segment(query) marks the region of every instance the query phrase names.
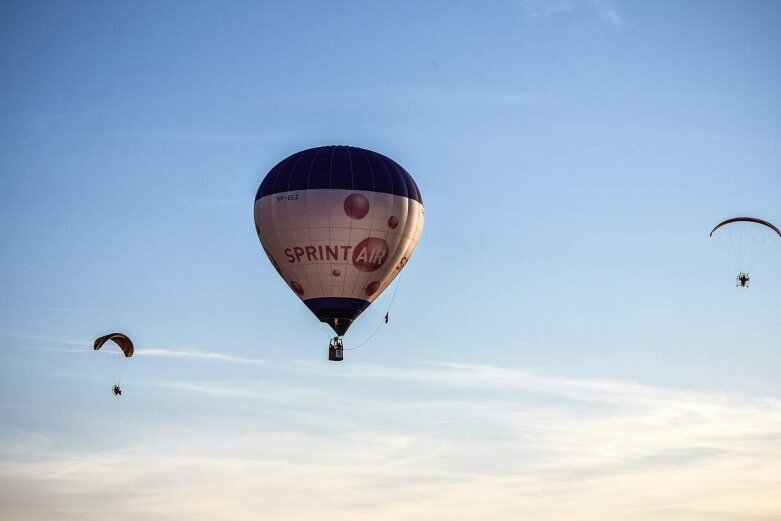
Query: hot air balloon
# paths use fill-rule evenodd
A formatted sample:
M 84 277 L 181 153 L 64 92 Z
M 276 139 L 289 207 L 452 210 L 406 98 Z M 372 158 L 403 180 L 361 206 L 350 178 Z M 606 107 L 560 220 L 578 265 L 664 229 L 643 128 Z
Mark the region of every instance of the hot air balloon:
M 734 217 L 725 220 L 715 226 L 710 232 L 710 236 L 718 239 L 731 258 L 739 273 L 736 279 L 736 286 L 745 288 L 749 288 L 750 280 L 749 274 L 778 243 L 781 238 L 781 231 L 773 224 L 765 220 L 753 217 Z
M 417 245 L 423 227 L 424 209 L 420 191 L 410 174 L 396 162 L 376 152 L 349 146 L 324 146 L 298 152 L 281 161 L 265 176 L 256 194 L 254 209 L 255 226 L 262 247 L 275 269 L 297 296 L 321 322 L 328 324 L 336 334 L 329 346 L 329 360 L 342 360 L 342 337 L 361 313 L 378 297 L 406 265 Z
M 101 350 L 107 342 L 111 341 L 110 345 L 118 347 L 121 353 L 112 350 L 107 352 L 104 350 L 104 358 L 113 382 L 113 391 L 115 396 L 120 396 L 122 393 L 120 386 L 121 372 L 124 359 L 132 357 L 134 350 L 133 342 L 129 337 L 121 333 L 112 333 L 98 338 L 94 341 L 94 350 L 97 351 Z

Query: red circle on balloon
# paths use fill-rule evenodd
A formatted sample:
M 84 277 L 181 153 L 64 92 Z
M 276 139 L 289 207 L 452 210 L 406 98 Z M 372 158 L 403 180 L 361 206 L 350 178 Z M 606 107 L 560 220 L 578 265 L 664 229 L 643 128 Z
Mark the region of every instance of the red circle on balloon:
M 392 229 L 398 228 L 397 227 L 399 223 L 399 219 L 395 216 L 391 216 L 388 221 L 388 226 Z
M 370 205 L 368 198 L 360 193 L 355 193 L 348 195 L 344 202 L 344 211 L 347 216 L 353 219 L 359 220 L 364 218 L 368 214 Z
M 332 270 L 332 275 L 335 277 L 339 277 L 341 274 L 340 270 L 336 269 Z
M 380 282 L 378 281 L 373 281 L 366 287 L 365 292 L 367 296 L 370 296 L 376 293 L 380 286 Z
M 290 284 L 292 288 L 298 295 L 303 296 L 304 294 L 304 290 L 302 286 L 296 281 L 291 281 Z
M 372 272 L 378 270 L 385 262 L 389 255 L 389 248 L 387 243 L 384 239 L 375 237 L 368 237 L 357 244 L 353 251 L 352 258 L 353 265 L 359 270 L 365 272 Z
M 266 253 L 276 271 L 281 275 L 282 275 L 282 273 L 277 263 L 273 257 L 265 247 L 263 247 L 264 252 Z

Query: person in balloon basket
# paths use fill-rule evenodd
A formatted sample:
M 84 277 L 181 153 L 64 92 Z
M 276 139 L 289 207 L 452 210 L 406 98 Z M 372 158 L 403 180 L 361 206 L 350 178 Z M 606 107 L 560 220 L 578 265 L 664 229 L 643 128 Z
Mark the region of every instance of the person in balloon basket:
M 329 361 L 343 361 L 343 344 L 341 338 L 336 337 L 331 340 L 329 347 Z
M 745 288 L 749 287 L 750 279 L 747 273 L 741 272 L 738 276 L 736 280 L 737 280 L 736 286 Z
M 114 385 L 113 388 L 113 392 L 115 396 L 121 396 L 122 394 L 121 387 L 120 389 L 119 385 Z

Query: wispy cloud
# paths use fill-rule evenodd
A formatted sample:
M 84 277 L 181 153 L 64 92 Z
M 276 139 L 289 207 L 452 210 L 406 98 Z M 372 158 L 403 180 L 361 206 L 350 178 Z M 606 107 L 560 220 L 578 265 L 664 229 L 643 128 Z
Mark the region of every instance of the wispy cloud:
M 63 122 L 81 121 L 88 118 L 92 118 L 104 116 L 121 112 L 119 109 L 95 108 L 86 108 L 80 110 L 62 111 L 39 115 L 31 119 L 31 123 L 40 131 L 47 131 L 51 129 L 52 125 Z
M 240 208 L 244 209 L 247 203 L 245 197 L 228 197 L 206 196 L 196 197 L 198 196 L 187 196 L 181 198 L 184 203 L 196 207 L 206 209 L 219 209 Z
M 134 129 L 132 130 L 109 130 L 101 132 L 101 134 L 120 137 L 173 141 L 206 142 L 244 142 L 261 143 L 279 139 L 280 132 L 255 132 L 223 131 L 188 129 L 177 130 L 173 129 L 166 130 Z
M 43 335 L 37 335 L 22 333 L 18 333 L 7 331 L 0 331 L 0 335 L 2 335 L 22 339 L 39 341 L 70 345 L 85 345 L 84 341 L 75 340 Z
M 102 519 L 108 510 L 114 519 L 312 519 L 422 520 L 426 519 L 559 520 L 768 520 L 781 510 L 781 403 L 778 399 L 644 385 L 633 382 L 553 376 L 521 368 L 463 364 L 430 364 L 410 368 L 348 365 L 336 371 L 312 364 L 295 364 L 293 371 L 270 367 L 257 382 L 172 382 L 167 388 L 225 399 L 220 414 L 235 408 L 233 421 L 207 420 L 214 412 L 207 409 L 190 426 L 174 420 L 134 439 L 135 445 L 108 451 L 67 452 L 32 436 L 16 437 L 12 456 L 0 450 L 0 491 L 4 512 L 24 519 Z M 339 390 L 346 379 L 365 392 L 349 394 Z M 199 411 L 199 400 L 188 400 L 190 412 Z M 20 443 L 27 444 L 27 453 L 20 456 Z
M 164 382 L 155 385 L 160 387 L 164 387 L 180 391 L 216 396 L 244 398 L 256 400 L 268 400 L 273 398 L 273 394 L 258 391 L 251 386 L 233 385 L 225 385 L 219 382 L 195 382 L 178 381 L 174 382 Z
M 234 356 L 215 352 L 197 350 L 175 349 L 146 348 L 142 349 L 136 349 L 135 356 L 154 357 L 168 357 L 209 360 L 242 364 L 256 365 L 263 364 L 265 360 L 259 359 Z
M 191 142 L 236 142 L 263 143 L 279 140 L 282 134 L 279 129 L 269 130 L 238 130 L 230 127 L 229 120 L 224 128 L 205 128 L 197 126 L 173 128 L 169 125 L 159 125 L 155 127 L 148 127 L 142 124 L 127 124 L 127 119 L 135 120 L 145 113 L 158 113 L 173 110 L 171 105 L 163 107 L 154 106 L 127 108 L 94 108 L 38 115 L 28 121 L 29 129 L 41 135 L 59 133 L 86 134 L 95 136 L 145 140 Z
M 140 348 L 136 348 L 133 356 L 152 357 L 183 358 L 187 359 L 222 362 L 249 365 L 259 365 L 264 363 L 263 359 L 236 356 L 217 352 L 194 349 Z M 92 341 L 82 341 L 42 335 L 23 334 L 4 331 L 0 331 L 0 335 L 22 340 L 33 341 L 36 345 L 24 346 L 27 348 L 68 352 L 83 352 L 85 348 L 93 348 Z
M 24 340 L 36 344 L 31 346 L 25 346 L 25 348 L 30 347 L 38 349 L 69 351 L 75 350 L 70 348 L 77 348 L 92 347 L 92 342 L 88 341 L 78 340 L 42 335 L 25 334 L 6 331 L 0 331 L 0 336 L 10 337 L 19 340 Z
M 623 19 L 616 8 L 607 0 L 592 0 L 590 2 L 598 16 L 605 21 L 611 26 L 616 29 L 623 27 L 624 23 Z
M 371 89 L 355 91 L 346 95 L 342 93 L 334 93 L 335 99 L 353 100 L 367 100 L 373 103 L 377 101 L 403 103 L 417 103 L 429 105 L 446 105 L 499 106 L 512 105 L 549 106 L 554 103 L 552 99 L 545 95 L 529 91 L 509 90 L 499 88 L 495 89 L 472 89 L 434 86 L 409 85 L 405 86 L 388 86 L 377 89 Z
M 29 311 L 36 311 L 59 312 L 77 312 L 92 311 L 97 308 L 81 307 L 31 307 Z
M 520 3 L 526 22 L 533 22 L 548 18 L 581 12 L 590 13 L 597 16 L 613 29 L 619 29 L 623 27 L 624 21 L 617 9 L 607 0 L 522 0 Z
M 578 0 L 521 0 L 520 5 L 527 20 L 533 20 L 557 15 L 575 10 Z
M 547 107 L 554 104 L 554 100 L 546 94 L 528 90 L 508 89 L 500 87 L 494 88 L 469 88 L 440 85 L 400 84 L 379 86 L 346 88 L 335 90 L 319 90 L 315 93 L 292 93 L 279 96 L 274 99 L 275 104 L 286 104 L 292 106 L 312 106 L 313 110 L 331 110 L 359 104 L 374 106 L 378 103 L 404 105 L 414 104 L 437 107 L 454 105 L 479 107 L 518 105 Z

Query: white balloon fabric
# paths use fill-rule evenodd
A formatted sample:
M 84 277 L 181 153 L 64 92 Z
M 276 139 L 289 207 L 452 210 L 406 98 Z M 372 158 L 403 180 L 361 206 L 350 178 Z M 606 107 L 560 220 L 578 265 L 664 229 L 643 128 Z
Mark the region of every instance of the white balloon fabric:
M 339 336 L 344 335 L 352 323 L 382 292 L 405 266 L 417 245 L 423 227 L 424 209 L 419 189 L 409 173 L 391 159 L 372 151 L 349 146 L 325 146 L 298 152 L 279 163 L 265 176 L 256 196 L 254 214 L 257 234 L 265 252 L 280 275 L 295 293 L 321 321 L 330 325 Z

